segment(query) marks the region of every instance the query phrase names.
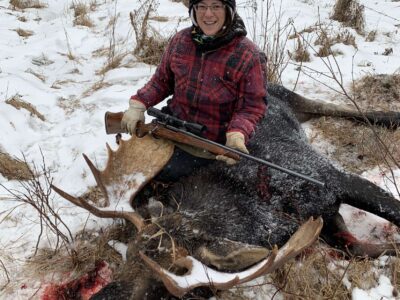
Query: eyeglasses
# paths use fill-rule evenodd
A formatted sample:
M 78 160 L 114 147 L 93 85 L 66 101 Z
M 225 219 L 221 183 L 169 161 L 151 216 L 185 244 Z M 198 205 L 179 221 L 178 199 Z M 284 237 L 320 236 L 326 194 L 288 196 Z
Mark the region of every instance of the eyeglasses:
M 201 4 L 198 4 L 194 5 L 196 12 L 205 13 L 209 7 L 212 12 L 221 12 L 225 7 L 225 5 L 223 4 L 214 4 L 207 6 L 209 5 Z

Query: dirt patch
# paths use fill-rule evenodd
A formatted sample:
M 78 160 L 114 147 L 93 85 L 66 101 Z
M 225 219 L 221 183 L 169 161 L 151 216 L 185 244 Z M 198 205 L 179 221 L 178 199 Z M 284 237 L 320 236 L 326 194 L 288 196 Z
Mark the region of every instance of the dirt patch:
M 30 103 L 26 102 L 25 101 L 21 99 L 19 95 L 16 95 L 11 98 L 7 100 L 6 101 L 7 104 L 11 105 L 15 108 L 19 110 L 22 108 L 30 112 L 31 116 L 34 116 L 38 118 L 43 121 L 45 121 L 45 117 Z
M 13 158 L 8 154 L 3 152 L 0 152 L 0 172 L 3 176 L 9 180 L 28 180 L 32 178 L 32 173 L 28 166 L 26 162 Z
M 340 120 L 336 118 L 324 117 L 311 122 L 316 130 L 315 135 L 310 139 L 312 143 L 318 143 L 321 138 L 334 146 L 329 148 L 329 152 L 323 153 L 331 159 L 339 163 L 346 170 L 359 174 L 376 166 L 381 165 L 388 167 L 386 161 L 390 161 L 382 146 L 378 143 L 377 139 L 372 130 L 368 126 L 348 120 Z M 400 160 L 400 149 L 396 145 L 400 145 L 400 130 L 390 130 L 380 127 L 374 127 L 379 137 L 387 146 L 390 153 L 398 163 Z M 389 166 L 393 167 L 395 163 L 389 162 Z
M 395 74 L 389 75 L 385 74 L 373 75 L 367 75 L 356 81 L 352 92 L 355 97 L 356 102 L 364 109 L 372 109 L 389 110 L 400 111 L 400 74 Z

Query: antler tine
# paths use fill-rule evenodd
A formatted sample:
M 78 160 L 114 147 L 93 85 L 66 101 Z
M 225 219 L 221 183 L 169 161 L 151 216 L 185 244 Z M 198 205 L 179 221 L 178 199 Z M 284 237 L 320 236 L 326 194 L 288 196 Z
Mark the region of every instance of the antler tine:
M 108 194 L 105 186 L 103 182 L 102 183 L 101 175 L 100 171 L 96 168 L 89 158 L 84 154 L 82 154 L 93 175 L 95 178 L 96 182 L 102 191 L 105 198 L 105 202 L 107 207 L 109 203 L 109 201 Z
M 108 143 L 106 143 L 106 146 L 109 159 L 112 159 L 113 155 L 114 155 L 114 151 L 113 151 Z
M 61 196 L 72 203 L 80 207 L 85 209 L 90 212 L 94 215 L 101 218 L 122 218 L 134 224 L 138 231 L 141 231 L 145 224 L 143 219 L 140 215 L 135 212 L 114 211 L 108 210 L 101 210 L 90 204 L 82 198 L 78 197 L 78 198 L 71 195 L 51 184 L 51 188 Z
M 143 253 L 140 251 L 140 256 L 144 261 L 160 278 L 170 293 L 177 297 L 181 297 L 189 291 L 200 286 L 207 286 L 216 288 L 222 290 L 231 288 L 236 285 L 248 282 L 256 278 L 269 273 L 280 267 L 286 262 L 297 255 L 316 240 L 322 228 L 323 222 L 321 217 L 314 221 L 311 217 L 307 222 L 303 224 L 282 248 L 278 250 L 275 246 L 270 255 L 270 256 L 254 266 L 242 272 L 236 273 L 224 273 L 209 268 L 193 258 L 188 256 L 182 261 L 175 262 L 186 267 L 189 269 L 187 275 L 179 276 L 171 273 L 164 269 Z

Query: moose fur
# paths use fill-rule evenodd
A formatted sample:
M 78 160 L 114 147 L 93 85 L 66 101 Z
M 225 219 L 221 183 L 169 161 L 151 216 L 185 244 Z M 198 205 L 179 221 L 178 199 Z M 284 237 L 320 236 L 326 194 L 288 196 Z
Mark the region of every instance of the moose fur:
M 392 112 L 370 112 L 363 116 L 350 109 L 310 101 L 280 86 L 269 86 L 268 113 L 260 123 L 248 146 L 250 154 L 314 178 L 325 183 L 325 187 L 321 187 L 305 180 L 244 159 L 234 166 L 227 166 L 221 162 L 215 162 L 180 180 L 167 188 L 160 199 L 164 206 L 164 212 L 161 217 L 154 212 L 154 206 L 145 204 L 137 210 L 145 217 L 157 217 L 157 226 L 150 229 L 146 236 L 156 233 L 160 228 L 169 236 L 164 241 L 174 240 L 174 245 L 185 250 L 188 254 L 217 269 L 232 272 L 246 268 L 254 264 L 266 256 L 265 249 L 270 249 L 275 245 L 282 246 L 300 226 L 304 222 L 311 217 L 322 217 L 324 221 L 323 235 L 331 245 L 344 248 L 352 254 L 376 256 L 391 248 L 389 245 L 377 245 L 363 244 L 356 241 L 352 244 L 337 238 L 337 232 L 347 230 L 339 213 L 340 204 L 345 203 L 372 213 L 400 226 L 400 202 L 387 192 L 370 182 L 356 175 L 337 169 L 329 160 L 318 153 L 310 146 L 299 122 L 314 116 L 329 115 L 355 118 L 394 127 L 400 123 L 400 113 Z M 133 271 L 138 281 L 114 283 L 92 299 L 121 299 L 122 295 L 126 295 L 126 299 L 140 299 L 154 287 L 151 272 L 144 272 L 145 267 L 141 263 L 142 269 Z M 158 248 L 143 235 L 130 244 L 128 263 L 138 263 L 141 259 L 138 251 L 145 251 L 152 247 Z M 161 262 L 163 254 L 157 254 L 157 260 Z M 240 251 L 246 247 L 251 250 Z
M 252 155 L 307 175 L 325 183 L 324 188 L 274 169 L 261 166 L 255 162 L 244 160 L 234 166 L 226 166 L 222 163 L 215 163 L 174 184 L 168 192 L 175 199 L 179 199 L 183 225 L 178 229 L 183 241 L 185 236 L 191 236 L 194 228 L 199 229 L 199 235 L 213 237 L 212 242 L 225 238 L 235 241 L 270 248 L 274 245 L 282 246 L 303 222 L 310 217 L 322 216 L 326 225 L 325 230 L 330 241 L 336 229 L 343 230 L 342 220 L 338 214 L 340 204 L 345 203 L 382 217 L 400 227 L 400 202 L 387 192 L 361 177 L 336 169 L 329 160 L 318 153 L 309 144 L 293 109 L 297 108 L 304 118 L 305 114 L 300 109 L 302 102 L 309 106 L 311 102 L 280 86 L 270 86 L 268 101 L 269 108 L 267 116 L 263 119 L 249 143 L 248 148 Z M 370 120 L 374 123 L 392 125 L 400 122 L 400 113 L 383 114 L 379 112 L 379 117 Z M 358 255 L 367 254 L 374 256 L 378 253 L 359 252 L 359 245 L 354 245 Z M 312 115 L 324 114 L 322 109 Z

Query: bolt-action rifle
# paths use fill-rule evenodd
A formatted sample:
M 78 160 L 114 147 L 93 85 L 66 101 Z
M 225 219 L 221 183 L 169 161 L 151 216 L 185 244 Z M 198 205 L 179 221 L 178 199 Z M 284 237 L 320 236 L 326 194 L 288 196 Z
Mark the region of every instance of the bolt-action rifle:
M 294 176 L 304 179 L 320 186 L 324 187 L 325 183 L 308 176 L 277 165 L 265 160 L 258 158 L 235 149 L 215 142 L 200 136 L 207 128 L 203 125 L 184 121 L 170 115 L 166 114 L 151 106 L 147 111 L 148 115 L 155 117 L 152 122 L 147 124 L 138 121 L 135 136 L 142 137 L 150 133 L 154 137 L 167 139 L 176 142 L 193 146 L 207 151 L 215 155 L 223 155 L 238 160 L 242 157 L 268 166 Z M 123 112 L 111 113 L 113 112 L 106 112 L 105 117 L 105 128 L 107 134 L 127 133 L 121 126 L 121 121 L 123 116 Z

